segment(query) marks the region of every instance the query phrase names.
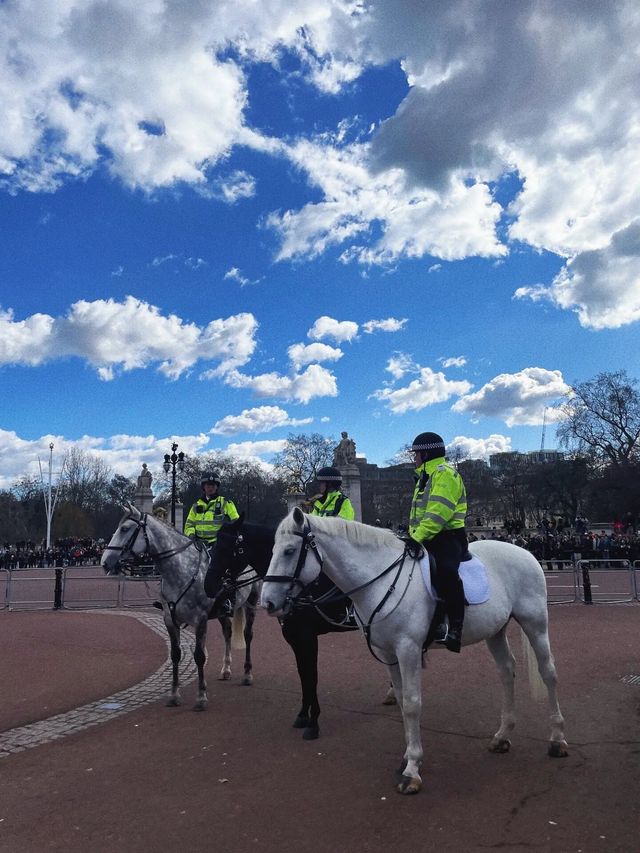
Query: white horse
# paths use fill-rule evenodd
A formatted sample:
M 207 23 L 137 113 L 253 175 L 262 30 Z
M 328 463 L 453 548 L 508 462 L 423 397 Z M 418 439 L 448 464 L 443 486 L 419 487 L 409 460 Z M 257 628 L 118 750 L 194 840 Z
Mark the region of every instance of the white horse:
M 332 517 L 307 516 L 297 507 L 281 522 L 277 530 L 271 563 L 263 584 L 261 603 L 271 615 L 279 615 L 315 578 L 321 569 L 353 602 L 372 652 L 387 664 L 403 717 L 406 745 L 398 792 L 417 793 L 421 787 L 420 767 L 423 755 L 420 731 L 421 701 L 421 662 L 423 646 L 435 609 L 435 601 L 427 592 L 419 566 L 404 552 L 404 544 L 390 531 Z M 540 675 L 546 686 L 551 717 L 551 735 L 547 754 L 555 758 L 568 755 L 564 732 L 564 721 L 557 699 L 556 672 L 549 644 L 546 584 L 542 569 L 532 554 L 514 545 L 497 541 L 481 541 L 470 544 L 470 551 L 486 565 L 490 591 L 489 601 L 466 608 L 462 645 L 485 641 L 498 667 L 503 689 L 501 723 L 488 748 L 494 752 L 507 752 L 510 746 L 509 735 L 514 727 L 514 681 L 515 661 L 506 638 L 506 626 L 512 617 L 523 630 L 536 655 Z
M 194 710 L 205 710 L 208 701 L 204 667 L 206 660 L 206 640 L 209 615 L 214 602 L 204 592 L 204 578 L 209 565 L 209 557 L 204 546 L 197 547 L 193 541 L 164 522 L 127 503 L 124 515 L 102 555 L 101 564 L 108 575 L 122 572 L 127 558 L 148 554 L 161 577 L 160 596 L 165 624 L 171 642 L 172 684 L 168 706 L 180 705 L 179 680 L 179 665 L 181 657 L 180 634 L 181 626 L 189 624 L 195 631 L 194 659 L 198 672 L 198 692 Z M 231 679 L 231 648 L 246 648 L 243 684 L 250 685 L 253 679 L 250 650 L 252 637 L 252 628 L 259 591 L 260 582 L 255 572 L 249 572 L 236 595 L 233 620 L 225 616 L 219 617 L 225 640 L 225 652 L 220 679 L 225 680 Z M 244 643 L 237 640 L 243 635 Z

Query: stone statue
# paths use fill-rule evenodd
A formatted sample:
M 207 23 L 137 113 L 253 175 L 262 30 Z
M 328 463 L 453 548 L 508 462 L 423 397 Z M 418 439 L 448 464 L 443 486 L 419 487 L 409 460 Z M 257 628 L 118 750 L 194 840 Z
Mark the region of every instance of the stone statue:
M 151 473 L 148 471 L 146 463 L 142 463 L 142 469 L 141 473 L 137 479 L 137 488 L 139 492 L 145 492 L 150 491 L 151 487 L 152 477 Z
M 338 468 L 355 464 L 356 458 L 356 446 L 354 440 L 348 436 L 348 432 L 344 431 L 341 434 L 342 438 L 334 450 L 333 465 Z

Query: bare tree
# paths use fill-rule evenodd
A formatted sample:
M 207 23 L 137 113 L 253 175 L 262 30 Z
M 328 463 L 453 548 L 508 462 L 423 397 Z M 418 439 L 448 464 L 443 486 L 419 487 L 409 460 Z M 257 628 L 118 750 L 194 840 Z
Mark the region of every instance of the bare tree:
M 284 450 L 275 456 L 273 461 L 275 472 L 292 487 L 304 492 L 313 481 L 319 469 L 325 466 L 331 465 L 336 442 L 334 438 L 324 436 L 318 433 L 308 434 L 289 434 Z
M 563 408 L 566 419 L 558 428 L 557 434 L 560 445 L 593 455 L 598 461 L 620 465 L 636 460 L 640 457 L 640 394 L 637 380 L 629 378 L 625 370 L 614 372 L 602 372 L 593 379 L 574 385 Z
M 93 513 L 101 508 L 109 501 L 109 488 L 112 477 L 112 470 L 102 458 L 86 452 L 79 448 L 72 447 L 65 455 L 63 479 L 61 483 L 61 500 Z

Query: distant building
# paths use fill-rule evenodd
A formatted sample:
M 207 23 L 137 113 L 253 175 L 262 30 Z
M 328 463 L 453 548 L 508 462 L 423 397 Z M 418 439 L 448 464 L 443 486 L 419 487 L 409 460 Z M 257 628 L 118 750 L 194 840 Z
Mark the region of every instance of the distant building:
M 558 462 L 564 459 L 565 454 L 557 450 L 541 450 L 537 451 L 530 451 L 523 453 L 516 451 L 503 452 L 491 455 L 489 461 L 491 471 L 498 474 L 507 469 L 511 469 L 519 465 L 536 464 L 546 464 Z

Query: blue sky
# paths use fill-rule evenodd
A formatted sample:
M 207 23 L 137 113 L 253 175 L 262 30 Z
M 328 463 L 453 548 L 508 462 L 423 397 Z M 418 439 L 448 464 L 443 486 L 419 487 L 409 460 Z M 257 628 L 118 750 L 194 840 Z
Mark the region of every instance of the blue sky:
M 538 449 L 546 410 L 546 447 L 553 446 L 559 403 L 571 384 L 620 367 L 640 377 L 637 324 L 640 317 L 640 235 L 638 118 L 640 17 L 634 3 L 453 1 L 447 4 L 341 0 L 196 3 L 57 0 L 9 2 L 0 5 L 0 238 L 0 488 L 36 471 L 52 440 L 58 459 L 73 445 L 102 457 L 119 473 L 135 475 L 144 460 L 155 471 L 173 438 L 188 454 L 219 450 L 268 463 L 290 432 L 350 433 L 360 454 L 382 465 L 418 432 L 434 429 L 472 458 L 507 449 Z

